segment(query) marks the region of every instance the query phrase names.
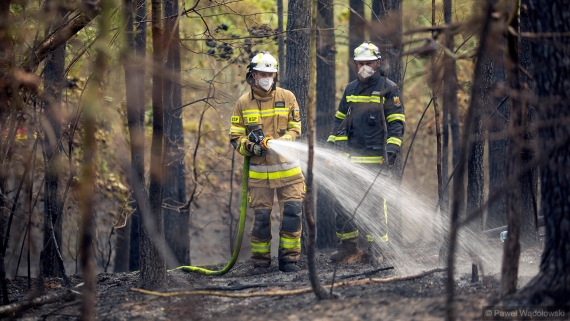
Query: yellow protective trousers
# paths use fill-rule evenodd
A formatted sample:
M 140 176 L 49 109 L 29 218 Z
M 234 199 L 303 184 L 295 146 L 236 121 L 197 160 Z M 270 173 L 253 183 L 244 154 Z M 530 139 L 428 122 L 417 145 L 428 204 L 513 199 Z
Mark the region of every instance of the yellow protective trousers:
M 272 188 L 250 187 L 248 191 L 248 197 L 249 207 L 254 210 L 254 217 L 251 232 L 252 261 L 255 266 L 269 267 L 271 260 L 271 241 L 272 237 L 271 228 L 271 214 L 276 193 L 280 210 L 280 234 L 278 257 L 280 264 L 298 261 L 301 253 L 302 211 L 303 200 L 305 193 L 305 186 L 303 181 L 298 183 L 289 185 L 278 188 Z

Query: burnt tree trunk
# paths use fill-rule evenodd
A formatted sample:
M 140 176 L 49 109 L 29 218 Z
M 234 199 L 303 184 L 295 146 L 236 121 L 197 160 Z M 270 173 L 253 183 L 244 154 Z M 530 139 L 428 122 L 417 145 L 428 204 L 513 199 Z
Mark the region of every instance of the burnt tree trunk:
M 502 58 L 498 53 L 499 49 L 493 47 L 492 51 L 494 55 L 487 54 L 484 72 L 485 89 L 482 93 L 482 99 L 484 104 L 488 106 L 488 149 L 489 183 L 489 194 L 494 195 L 500 192 L 499 188 L 505 181 L 507 174 L 507 152 L 509 141 L 507 133 L 508 127 L 508 121 L 510 117 L 510 105 L 507 97 L 493 97 L 491 93 L 498 82 L 502 82 L 506 81 L 506 76 Z M 485 229 L 490 229 L 506 225 L 507 201 L 506 193 L 489 204 L 485 224 Z
M 62 44 L 47 55 L 44 73 L 44 87 L 46 99 L 44 105 L 46 120 L 44 130 L 45 170 L 44 225 L 43 247 L 40 256 L 41 272 L 43 276 L 51 277 L 62 275 L 57 260 L 57 248 L 62 245 L 62 198 L 60 188 L 60 165 L 63 149 L 61 141 L 62 133 L 62 102 L 62 86 L 65 61 L 65 42 Z M 50 0 L 45 3 L 48 8 L 52 7 L 53 12 L 47 12 L 48 16 L 53 16 L 54 25 L 50 25 L 46 30 L 47 37 L 54 26 L 60 23 L 65 11 L 57 5 L 53 6 L 49 5 Z M 50 241 L 52 227 L 55 239 Z
M 335 111 L 336 103 L 335 95 L 336 91 L 335 63 L 336 47 L 334 36 L 334 9 L 332 0 L 320 0 L 318 3 L 318 12 L 317 49 L 317 57 L 316 65 L 317 71 L 316 88 L 318 88 L 316 95 L 317 112 L 316 115 L 316 136 L 317 142 L 325 143 L 332 128 Z M 316 218 L 317 232 L 316 247 L 320 249 L 335 247 L 336 243 L 334 208 L 332 204 L 334 197 L 318 186 L 318 182 L 314 182 L 316 186 L 317 204 Z
M 153 69 L 152 101 L 153 117 L 153 126 L 150 167 L 149 204 L 149 210 L 142 209 L 140 217 L 140 241 L 141 287 L 147 289 L 153 289 L 162 287 L 166 281 L 165 246 L 163 227 L 162 197 L 163 189 L 163 144 L 164 138 L 163 75 L 161 66 L 163 62 L 163 31 L 161 23 L 161 12 L 162 8 L 160 0 L 152 0 L 152 19 Z
M 278 53 L 279 73 L 284 74 L 286 69 L 285 62 L 285 41 L 284 37 L 283 16 L 283 0 L 277 0 L 277 4 L 278 26 L 277 30 L 278 34 Z
M 129 270 L 132 271 L 140 270 L 140 221 L 141 211 L 143 207 L 147 206 L 148 198 L 144 173 L 144 160 L 145 146 L 144 142 L 145 132 L 144 122 L 146 101 L 145 96 L 145 72 L 146 38 L 147 30 L 146 23 L 142 22 L 147 18 L 146 13 L 146 0 L 135 0 L 133 4 L 134 16 L 135 19 L 134 52 L 135 59 L 132 72 L 134 79 L 128 79 L 132 86 L 132 104 L 127 106 L 128 113 L 129 133 L 131 141 L 131 186 L 136 203 L 136 209 L 131 217 L 131 226 L 129 260 Z
M 286 44 L 287 52 L 285 63 L 287 67 L 282 82 L 282 87 L 293 92 L 297 99 L 301 114 L 301 119 L 306 120 L 307 114 L 308 91 L 309 81 L 309 54 L 306 49 L 309 48 L 310 32 L 310 1 L 296 0 L 290 0 L 288 9 L 287 34 Z M 302 133 L 307 133 L 307 125 L 305 121 L 302 124 Z
M 349 0 L 350 11 L 349 12 L 349 25 L 348 38 L 349 42 L 347 62 L 348 67 L 349 71 L 349 77 L 348 82 L 350 82 L 357 79 L 357 75 L 354 69 L 353 58 L 353 52 L 355 48 L 362 44 L 365 39 L 365 28 L 366 22 L 364 19 L 364 0 Z
M 182 96 L 181 92 L 179 28 L 176 23 L 178 14 L 178 0 L 164 0 L 164 12 L 167 17 L 173 17 L 165 20 L 165 31 L 164 35 L 165 47 L 168 51 L 166 57 L 164 85 L 165 131 L 165 150 L 164 201 L 166 206 L 164 210 L 164 224 L 166 241 L 176 260 L 170 260 L 166 263 L 168 268 L 173 268 L 183 265 L 190 265 L 189 210 L 174 210 L 186 203 L 186 183 L 184 169 L 184 136 L 181 104 Z
M 570 38 L 555 36 L 550 38 L 539 38 L 534 41 L 531 52 L 535 65 L 542 68 L 534 68 L 532 74 L 534 80 L 537 105 L 537 123 L 548 124 L 537 128 L 539 143 L 547 157 L 545 162 L 540 164 L 541 196 L 540 209 L 545 221 L 545 246 L 541 261 L 539 274 L 532 280 L 517 294 L 518 304 L 538 305 L 545 304 L 550 306 L 567 305 L 570 291 L 570 233 L 568 229 L 570 225 L 570 199 L 568 195 L 570 191 L 570 131 L 569 121 L 570 117 L 570 67 L 567 48 L 570 44 Z M 570 33 L 570 19 L 568 19 L 568 1 L 558 0 L 529 0 L 528 5 L 528 17 L 531 32 L 540 33 Z
M 521 228 L 520 241 L 522 247 L 528 247 L 540 245 L 540 241 L 537 224 L 538 208 L 537 200 L 538 170 L 534 165 L 530 170 L 524 174 L 520 181 L 521 187 L 521 199 L 522 205 Z M 530 98 L 526 95 L 521 96 L 521 103 L 527 108 L 526 117 L 527 126 L 524 134 L 525 144 L 522 150 L 521 154 L 522 167 L 530 166 L 536 155 L 535 150 L 538 150 L 535 144 L 536 140 L 536 133 L 533 127 L 535 115 L 535 106 L 530 104 Z M 531 46 L 531 39 L 522 36 L 519 40 L 519 63 L 524 69 L 528 71 L 532 69 Z M 528 6 L 528 0 L 521 1 L 520 16 L 520 32 L 530 32 L 529 20 L 527 14 Z M 519 72 L 520 81 L 522 93 L 527 93 L 532 87 L 532 80 L 523 72 Z
M 441 148 L 440 165 L 441 169 L 440 186 L 441 189 L 439 197 L 440 205 L 440 210 L 444 218 L 449 218 L 450 190 L 451 184 L 447 184 L 447 187 L 443 186 L 448 182 L 449 176 L 449 160 L 450 114 L 450 110 L 455 109 L 457 105 L 456 65 L 453 61 L 452 66 L 447 65 L 452 61 L 447 57 L 443 58 L 447 61 L 444 66 L 443 93 L 443 98 L 441 111 Z M 444 22 L 449 25 L 452 21 L 452 13 L 451 15 L 452 4 L 450 0 L 445 0 L 443 5 L 444 13 Z M 452 36 L 446 34 L 446 46 L 453 51 L 454 45 Z M 434 96 L 434 107 L 438 105 L 437 92 Z M 432 11 L 432 21 L 434 19 Z M 434 20 L 431 24 L 434 25 Z
M 12 40 L 10 36 L 9 29 L 10 1 L 2 1 L 0 4 L 0 125 L 4 125 L 9 113 L 9 94 L 11 90 L 12 83 L 10 75 L 11 65 L 10 59 L 12 56 L 11 47 L 12 49 Z M 7 159 L 4 156 L 4 150 L 8 141 L 7 139 L 0 139 L 0 188 L 3 192 L 6 187 L 6 179 L 7 175 L 6 164 Z M 4 256 L 0 250 L 0 279 L 2 294 L 2 302 L 4 305 L 9 304 L 9 300 L 6 277 Z M 0 249 L 3 249 L 5 244 L 4 237 L 4 218 L 6 201 L 2 194 L 0 197 Z
M 383 70 L 387 78 L 395 82 L 403 92 L 403 78 L 402 61 L 400 56 L 401 52 L 400 46 L 402 42 L 402 0 L 372 0 L 372 16 L 369 33 L 369 39 L 379 47 L 382 56 Z

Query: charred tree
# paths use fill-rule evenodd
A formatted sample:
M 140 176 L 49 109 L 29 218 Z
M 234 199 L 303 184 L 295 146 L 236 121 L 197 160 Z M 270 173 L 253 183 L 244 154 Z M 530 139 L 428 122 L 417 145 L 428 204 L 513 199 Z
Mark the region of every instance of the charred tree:
M 385 75 L 391 80 L 398 84 L 401 90 L 403 90 L 403 78 L 402 63 L 400 55 L 401 54 L 402 20 L 402 0 L 372 0 L 372 16 L 369 33 L 370 33 L 370 40 L 379 46 L 382 56 Z
M 58 260 L 58 248 L 62 243 L 62 198 L 60 188 L 60 165 L 63 151 L 62 140 L 62 87 L 65 62 L 65 50 L 66 42 L 63 43 L 47 54 L 44 73 L 44 90 L 46 98 L 44 102 L 44 112 L 46 119 L 43 130 L 44 134 L 45 166 L 44 224 L 43 247 L 40 256 L 41 274 L 48 277 L 61 276 Z M 46 1 L 47 15 L 53 17 L 52 22 L 45 31 L 46 38 L 58 24 L 60 24 L 65 13 L 64 9 L 48 0 Z
M 138 245 L 135 245 L 139 238 L 135 241 L 131 240 L 133 234 L 138 235 L 138 215 L 137 205 L 141 200 L 137 199 L 137 195 L 145 195 L 144 164 L 144 95 L 142 79 L 144 78 L 144 69 L 142 69 L 141 61 L 137 61 L 137 56 L 135 49 L 136 29 L 133 18 L 134 12 L 140 4 L 131 0 L 123 0 L 123 18 L 125 22 L 125 34 L 124 61 L 123 66 L 125 74 L 125 81 L 127 116 L 127 122 L 130 140 L 131 162 L 129 169 L 129 181 L 135 197 L 134 211 L 126 220 L 125 226 L 117 231 L 117 248 L 115 257 L 114 272 L 121 272 L 138 270 L 138 251 L 131 255 L 134 245 L 138 250 Z M 137 261 L 137 265 L 130 267 L 133 261 Z M 141 69 L 142 70 L 142 77 L 138 77 Z
M 538 170 L 536 166 L 532 166 L 528 172 L 524 173 L 520 180 L 522 209 L 520 238 L 521 246 L 525 247 L 536 246 L 540 244 L 540 240 L 537 225 L 538 207 L 537 200 Z M 521 151 L 521 166 L 525 168 L 531 165 L 536 156 L 535 150 L 537 150 L 535 143 L 536 134 L 533 128 L 535 113 L 535 106 L 530 103 L 530 99 L 524 94 L 521 98 L 521 103 L 526 109 L 526 123 L 524 137 L 524 145 Z M 520 66 L 527 72 L 532 69 L 531 46 L 531 39 L 522 36 L 519 40 L 518 53 Z M 527 14 L 528 6 L 528 0 L 522 0 L 520 10 L 520 32 L 530 32 L 529 20 Z M 519 72 L 519 76 L 522 93 L 527 93 L 532 87 L 532 81 L 525 72 Z
M 365 30 L 366 22 L 364 18 L 364 0 L 349 0 L 349 5 L 350 9 L 349 14 L 349 29 L 348 34 L 349 44 L 347 62 L 348 67 L 349 71 L 349 77 L 348 82 L 350 82 L 357 79 L 356 72 L 354 71 L 353 58 L 353 53 L 354 49 L 358 47 L 365 39 Z
M 492 49 L 493 55 L 488 54 L 484 57 L 485 61 L 483 73 L 484 89 L 481 94 L 483 103 L 487 106 L 488 118 L 488 149 L 489 183 L 489 194 L 494 195 L 499 192 L 500 187 L 505 181 L 507 174 L 507 152 L 509 141 L 507 133 L 508 129 L 508 123 L 510 116 L 510 104 L 507 97 L 494 97 L 491 93 L 498 83 L 506 81 L 506 75 L 501 55 L 498 48 Z M 489 204 L 485 224 L 485 229 L 490 229 L 506 225 L 506 219 L 507 207 L 506 194 L 500 196 L 494 201 Z
M 459 133 L 458 128 L 452 126 L 457 126 L 457 111 L 458 107 L 457 98 L 457 94 L 458 88 L 456 70 L 456 61 L 452 58 L 445 55 L 443 59 L 443 89 L 442 112 L 442 150 L 441 161 L 442 183 L 445 184 L 449 178 L 449 148 L 450 129 L 452 134 L 454 142 L 458 141 Z M 467 208 L 468 213 L 472 206 L 478 207 L 482 200 L 483 179 L 482 168 L 482 146 L 480 128 L 481 130 L 481 118 L 479 113 L 476 113 L 473 125 L 474 127 L 474 139 L 470 147 L 468 159 Z M 443 4 L 444 22 L 449 26 L 452 22 L 452 0 L 444 0 Z M 442 213 L 447 216 L 449 211 L 449 199 L 450 191 L 447 187 L 442 193 L 441 207 Z M 449 33 L 445 33 L 445 45 L 452 53 L 455 49 L 454 36 Z M 453 156 L 457 153 L 458 146 L 453 146 Z M 456 158 L 452 158 L 452 169 L 456 164 Z M 470 204 L 470 196 L 473 196 L 473 203 Z
M 284 74 L 286 69 L 285 62 L 285 41 L 284 37 L 283 16 L 283 0 L 277 0 L 277 4 L 278 26 L 277 30 L 278 34 L 278 53 L 279 73 Z
M 317 142 L 326 142 L 328 136 L 332 128 L 336 104 L 335 91 L 336 93 L 335 67 L 336 46 L 334 36 L 334 9 L 332 0 L 319 0 L 318 5 L 317 37 L 316 86 L 317 90 L 316 95 L 316 136 Z M 316 218 L 317 232 L 316 247 L 320 249 L 331 248 L 336 245 L 334 210 L 334 198 L 316 184 L 317 205 Z
M 144 158 L 145 146 L 144 142 L 145 132 L 144 122 L 146 101 L 145 96 L 145 72 L 146 38 L 147 30 L 146 23 L 142 22 L 147 19 L 146 0 L 135 0 L 133 4 L 135 24 L 134 47 L 134 62 L 133 69 L 134 79 L 129 79 L 131 83 L 133 92 L 132 103 L 128 108 L 129 133 L 131 141 L 131 186 L 135 198 L 136 208 L 131 217 L 131 226 L 129 260 L 129 270 L 132 271 L 140 270 L 140 219 L 142 209 L 148 206 L 148 193 L 146 186 L 144 172 Z
M 282 87 L 293 92 L 297 99 L 298 104 L 300 108 L 302 120 L 307 118 L 307 109 L 309 81 L 309 54 L 306 49 L 309 48 L 310 34 L 310 11 L 311 5 L 310 1 L 296 0 L 290 0 L 288 8 L 287 35 L 286 44 L 287 52 L 285 63 L 287 67 L 282 82 Z M 307 133 L 307 124 L 303 121 L 302 133 Z
M 83 143 L 83 160 L 80 187 L 80 197 L 81 201 L 80 210 L 82 215 L 81 222 L 81 235 L 79 252 L 83 282 L 82 292 L 81 319 L 86 321 L 95 320 L 96 288 L 96 270 L 94 242 L 95 237 L 95 218 L 93 197 L 95 180 L 96 142 L 95 136 L 96 128 L 96 118 L 98 107 L 103 104 L 101 94 L 106 70 L 107 58 L 106 46 L 108 42 L 109 25 L 111 18 L 112 4 L 110 0 L 101 1 L 102 14 L 99 24 L 100 37 L 97 41 L 96 52 L 92 77 L 93 81 L 89 86 L 86 97 L 83 113 L 83 124 L 84 128 Z
M 570 116 L 570 67 L 567 48 L 570 44 L 570 38 L 562 36 L 570 32 L 570 20 L 567 16 L 567 1 L 559 0 L 529 0 L 528 5 L 528 14 L 530 31 L 542 35 L 553 35 L 535 39 L 531 48 L 531 54 L 535 65 L 542 68 L 533 68 L 532 73 L 537 104 L 536 121 L 543 126 L 537 126 L 538 142 L 543 148 L 545 161 L 541 163 L 540 174 L 541 187 L 540 210 L 544 216 L 545 228 L 545 246 L 540 265 L 539 274 L 519 292 L 515 294 L 514 302 L 518 304 L 558 306 L 567 305 L 570 294 L 570 266 L 568 262 L 570 255 L 570 234 L 568 230 L 570 219 L 570 199 L 568 195 L 570 188 L 570 173 L 567 169 L 570 164 L 570 127 L 568 123 Z
M 2 1 L 0 4 L 0 125 L 4 125 L 9 113 L 11 87 L 13 83 L 10 74 L 11 67 L 10 58 L 12 54 L 11 50 L 12 46 L 12 41 L 9 30 L 10 1 Z M 8 140 L 0 139 L 0 188 L 3 192 L 6 188 L 7 166 L 7 160 L 4 156 L 4 152 Z M 4 305 L 9 304 L 9 300 L 6 277 L 4 256 L 0 250 L 0 279 L 2 294 L 2 302 Z M 4 224 L 5 206 L 6 202 L 4 196 L 0 195 L 0 249 L 3 249 L 5 244 L 4 237 Z
M 165 243 L 163 228 L 163 214 L 162 210 L 163 192 L 163 144 L 164 138 L 163 75 L 161 66 L 163 65 L 163 34 L 161 12 L 162 8 L 160 0 L 152 0 L 152 23 L 153 65 L 152 89 L 153 129 L 152 138 L 150 168 L 149 203 L 149 210 L 142 208 L 140 218 L 140 253 L 141 275 L 141 288 L 152 289 L 162 287 L 166 280 L 166 269 L 164 253 Z
M 164 35 L 165 47 L 168 51 L 166 57 L 164 85 L 165 135 L 164 203 L 164 229 L 169 232 L 165 234 L 166 243 L 177 262 L 167 262 L 167 268 L 173 268 L 183 265 L 190 265 L 189 209 L 177 210 L 181 205 L 186 203 L 186 183 L 184 169 L 184 138 L 181 102 L 182 98 L 181 87 L 180 64 L 181 66 L 178 19 L 178 0 L 164 0 L 164 12 L 167 17 L 172 17 L 165 20 L 165 31 Z

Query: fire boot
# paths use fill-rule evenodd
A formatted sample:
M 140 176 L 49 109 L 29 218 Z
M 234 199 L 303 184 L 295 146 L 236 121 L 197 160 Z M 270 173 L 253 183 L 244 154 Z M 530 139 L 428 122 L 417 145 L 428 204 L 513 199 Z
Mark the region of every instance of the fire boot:
M 334 262 L 338 262 L 350 256 L 358 253 L 357 245 L 358 245 L 358 238 L 350 238 L 352 239 L 347 239 L 337 242 L 337 249 L 331 255 L 330 259 Z
M 286 273 L 295 272 L 301 271 L 299 266 L 297 266 L 296 262 L 281 262 L 280 260 L 279 265 L 279 270 Z
M 372 243 L 374 242 L 369 242 L 368 245 L 368 249 L 369 261 L 372 266 L 376 267 L 380 265 L 384 262 L 384 257 L 383 252 L 378 244 Z
M 252 274 L 255 275 L 265 274 L 269 272 L 269 265 L 254 265 L 254 267 L 252 271 Z

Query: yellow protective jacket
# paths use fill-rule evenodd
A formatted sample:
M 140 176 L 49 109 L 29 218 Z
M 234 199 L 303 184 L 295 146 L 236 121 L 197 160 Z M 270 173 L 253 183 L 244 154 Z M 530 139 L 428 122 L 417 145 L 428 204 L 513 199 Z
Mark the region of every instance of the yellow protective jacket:
M 252 155 L 246 148 L 250 131 L 259 125 L 262 126 L 265 136 L 271 136 L 275 139 L 283 139 L 293 141 L 301 135 L 301 126 L 300 111 L 294 94 L 290 91 L 278 87 L 266 93 L 256 87 L 248 93 L 240 97 L 236 103 L 231 117 L 230 140 L 235 149 L 244 156 L 251 156 L 250 161 L 249 179 L 248 183 L 250 187 L 278 188 L 304 181 L 304 179 L 298 158 L 290 155 L 286 158 L 278 154 L 270 148 L 264 157 Z

